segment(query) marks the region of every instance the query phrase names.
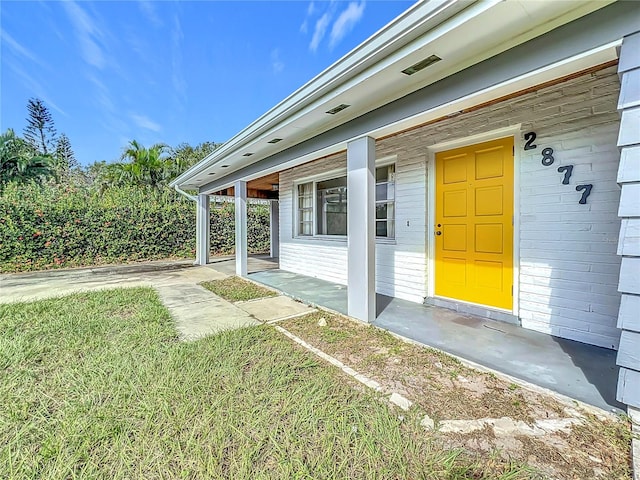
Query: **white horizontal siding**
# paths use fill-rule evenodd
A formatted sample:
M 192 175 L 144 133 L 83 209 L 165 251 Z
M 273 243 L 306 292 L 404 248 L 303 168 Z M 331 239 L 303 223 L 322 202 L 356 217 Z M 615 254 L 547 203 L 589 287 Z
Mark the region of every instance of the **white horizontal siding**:
M 293 209 L 294 203 L 295 187 L 294 182 L 308 177 L 346 167 L 346 156 L 343 152 L 332 156 L 302 165 L 298 167 L 281 172 L 279 180 L 280 212 L 280 254 L 279 259 L 280 269 L 344 285 L 347 285 L 347 246 L 346 239 L 331 239 L 327 240 L 295 238 L 294 213 Z
M 347 246 L 345 241 L 343 245 L 321 245 L 310 241 L 308 242 L 291 242 L 281 243 L 280 252 L 280 268 L 284 270 L 321 279 L 335 283 L 347 285 Z
M 622 256 L 622 262 L 618 289 L 622 294 L 621 303 L 618 320 L 618 327 L 622 329 L 620 347 L 617 360 L 620 370 L 617 399 L 640 410 L 640 314 L 640 227 L 640 190 L 637 183 L 640 179 L 640 106 L 640 86 L 637 82 L 640 78 L 640 58 L 637 53 L 640 46 L 640 32 L 624 38 L 620 54 L 619 73 L 623 79 L 618 107 L 622 112 L 622 121 L 617 145 L 621 147 L 621 160 L 617 178 L 622 188 L 619 215 L 623 219 L 619 240 L 618 255 Z
M 378 293 L 421 303 L 426 295 L 425 277 L 426 267 L 425 242 L 426 218 L 425 209 L 425 191 L 426 171 L 424 155 L 417 158 L 398 155 L 396 159 L 396 185 L 395 192 L 396 238 L 376 242 L 376 289 Z M 346 167 L 346 155 L 342 153 L 328 158 L 321 159 L 280 173 L 280 242 L 280 268 L 289 271 L 341 284 L 347 284 L 347 240 L 330 240 L 314 238 L 296 238 L 293 223 L 294 185 L 296 181 Z M 382 152 L 375 152 L 378 158 L 385 156 Z

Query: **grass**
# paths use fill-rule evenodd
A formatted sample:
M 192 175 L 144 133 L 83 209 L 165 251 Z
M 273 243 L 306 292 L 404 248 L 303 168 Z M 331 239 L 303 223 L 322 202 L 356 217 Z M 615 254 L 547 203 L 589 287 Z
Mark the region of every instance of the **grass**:
M 407 343 L 382 330 L 327 312 L 314 313 L 278 322 L 281 326 L 323 351 L 335 357 L 360 373 L 380 383 L 384 388 L 401 393 L 414 403 L 412 409 L 423 411 L 436 421 L 509 417 L 531 424 L 537 419 L 555 419 L 570 416 L 564 405 L 547 395 L 540 394 L 514 383 L 498 378 L 495 374 L 482 372 L 465 366 L 457 359 L 440 351 Z M 567 433 L 561 432 L 540 437 L 526 437 L 519 435 L 497 437 L 491 432 L 481 431 L 466 435 L 455 434 L 447 436 L 449 446 L 473 450 L 487 456 L 497 450 L 502 458 L 508 457 L 532 465 L 553 478 L 574 479 L 631 480 L 630 451 L 631 433 L 628 419 L 599 419 L 588 414 Z
M 232 276 L 224 279 L 200 283 L 200 285 L 226 300 L 233 302 L 246 301 L 260 298 L 276 296 L 277 294 L 273 291 L 259 286 L 253 283 L 240 278 L 236 276 Z
M 235 479 L 380 478 L 451 479 L 488 478 L 519 479 L 533 476 L 529 469 L 495 457 L 470 456 L 459 450 L 447 450 L 419 426 L 420 417 L 411 411 L 399 415 L 373 393 L 356 388 L 341 372 L 320 362 L 267 325 L 231 331 L 194 342 L 179 342 L 169 314 L 151 289 L 137 288 L 78 294 L 66 298 L 0 306 L 0 478 L 19 479 L 231 478 Z

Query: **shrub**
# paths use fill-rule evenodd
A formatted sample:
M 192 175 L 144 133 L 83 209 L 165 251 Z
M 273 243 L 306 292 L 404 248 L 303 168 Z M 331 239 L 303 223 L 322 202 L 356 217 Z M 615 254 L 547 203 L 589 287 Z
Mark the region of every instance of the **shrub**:
M 190 258 L 195 254 L 195 204 L 169 189 L 155 191 L 131 187 L 113 188 L 100 193 L 91 189 L 50 185 L 20 185 L 8 184 L 0 194 L 0 272 L 8 272 L 168 258 Z M 214 254 L 234 253 L 234 216 L 233 203 L 211 208 L 211 247 Z M 262 253 L 269 251 L 269 210 L 267 205 L 250 205 L 248 217 L 249 253 Z

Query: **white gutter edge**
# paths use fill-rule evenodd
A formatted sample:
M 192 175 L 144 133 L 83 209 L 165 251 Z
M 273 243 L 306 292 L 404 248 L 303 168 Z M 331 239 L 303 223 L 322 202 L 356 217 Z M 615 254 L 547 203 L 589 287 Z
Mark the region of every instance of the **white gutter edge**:
M 181 185 L 187 180 L 197 175 L 237 149 L 242 147 L 253 133 L 268 126 L 273 122 L 277 124 L 282 122 L 282 117 L 287 117 L 291 115 L 291 109 L 298 110 L 300 100 L 296 98 L 309 89 L 316 89 L 306 94 L 309 100 L 317 96 L 317 90 L 338 80 L 343 82 L 354 75 L 351 70 L 390 46 L 386 42 L 376 45 L 385 35 L 389 35 L 394 29 L 403 28 L 401 35 L 394 39 L 393 43 L 400 41 L 403 37 L 428 20 L 460 2 L 460 0 L 438 0 L 438 5 L 433 5 L 429 11 L 430 15 L 422 15 L 415 18 L 416 12 L 428 8 L 428 2 L 418 1 L 401 14 L 327 68 L 284 99 L 227 141 L 223 143 L 220 147 L 172 181 L 169 186 Z M 467 0 L 468 6 L 474 4 L 477 0 Z M 501 0 L 491 0 L 493 4 L 497 3 Z M 350 62 L 355 62 L 355 65 L 344 65 Z M 408 26 L 402 23 L 409 22 Z
M 180 194 L 184 196 L 190 200 L 196 202 L 198 201 L 197 197 L 189 194 L 181 189 L 180 189 L 178 184 L 176 184 L 175 186 L 174 184 L 174 189 Z

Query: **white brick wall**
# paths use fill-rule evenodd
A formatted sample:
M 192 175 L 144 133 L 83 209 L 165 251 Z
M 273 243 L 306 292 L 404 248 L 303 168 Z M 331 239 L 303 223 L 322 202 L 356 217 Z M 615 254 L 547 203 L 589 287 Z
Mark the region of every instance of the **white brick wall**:
M 379 241 L 376 246 L 376 291 L 383 294 L 421 303 L 426 295 L 425 278 L 426 265 L 424 232 L 426 227 L 425 198 L 426 164 L 424 156 L 416 161 L 405 161 L 398 156 L 396 164 L 396 241 Z M 347 245 L 344 239 L 295 238 L 293 222 L 294 215 L 293 206 L 294 182 L 300 179 L 341 168 L 346 169 L 346 153 L 340 153 L 325 159 L 321 159 L 280 173 L 280 205 L 281 217 L 280 240 L 280 268 L 286 270 L 342 284 L 347 284 Z M 377 151 L 377 157 L 381 159 L 381 154 Z
M 395 243 L 376 245 L 377 292 L 420 302 L 427 294 L 427 190 L 428 146 L 521 124 L 521 133 L 536 131 L 538 149 L 516 153 L 519 170 L 520 228 L 519 237 L 520 273 L 519 315 L 524 327 L 610 348 L 617 348 L 619 333 L 615 325 L 620 298 L 617 289 L 620 260 L 616 253 L 620 222 L 617 217 L 620 192 L 616 182 L 619 155 L 616 145 L 619 122 L 616 106 L 620 86 L 614 66 L 603 70 L 462 115 L 378 141 L 376 151 L 377 158 L 397 155 L 397 227 Z M 345 166 L 346 156 L 342 154 L 323 159 L 281 173 L 281 268 L 346 284 L 346 243 L 293 239 L 291 196 L 293 179 Z M 582 192 L 575 191 L 575 186 L 582 183 L 594 184 L 586 205 L 578 204 Z M 541 165 L 541 150 L 546 147 L 554 148 L 555 163 L 548 167 Z M 574 165 L 570 185 L 561 185 L 563 174 L 557 172 L 557 166 Z

